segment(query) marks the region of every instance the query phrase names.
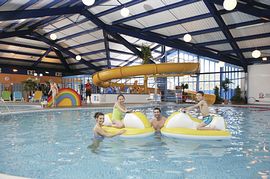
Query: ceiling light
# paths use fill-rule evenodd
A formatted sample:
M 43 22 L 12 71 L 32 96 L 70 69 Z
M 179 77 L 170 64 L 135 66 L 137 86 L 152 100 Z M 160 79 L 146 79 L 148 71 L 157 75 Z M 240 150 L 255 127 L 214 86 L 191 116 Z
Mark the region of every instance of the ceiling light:
M 83 4 L 87 6 L 92 6 L 95 2 L 95 0 L 82 0 Z
M 44 73 L 49 74 L 49 72 L 47 71 Z
M 263 57 L 262 60 L 265 61 L 267 60 L 267 57 Z
M 230 11 L 234 9 L 235 9 L 235 8 L 237 5 L 237 0 L 224 0 L 223 5 L 224 9 Z
M 57 39 L 57 35 L 53 33 L 51 34 L 50 35 L 50 39 L 52 40 L 56 40 Z
M 17 72 L 18 70 L 17 69 L 13 69 L 13 72 Z
M 254 50 L 252 53 L 252 57 L 257 58 L 259 58 L 261 56 L 261 52 L 258 50 Z
M 193 39 L 192 38 L 190 34 L 185 34 L 183 38 L 183 39 L 185 42 L 189 42 Z
M 129 15 L 129 9 L 124 7 L 125 8 L 122 8 L 120 12 L 123 17 L 128 17 Z
M 74 58 L 78 61 L 82 60 L 81 59 L 81 56 L 79 55 L 78 55 Z
M 42 74 L 41 72 L 39 75 L 40 77 L 44 75 Z

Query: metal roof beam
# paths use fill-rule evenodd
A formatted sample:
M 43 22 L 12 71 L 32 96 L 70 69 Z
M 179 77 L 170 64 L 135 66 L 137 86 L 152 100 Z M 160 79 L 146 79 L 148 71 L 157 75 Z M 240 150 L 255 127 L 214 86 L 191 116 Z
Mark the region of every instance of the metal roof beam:
M 222 18 L 218 11 L 213 3 L 207 0 L 203 0 L 203 1 L 212 15 L 215 20 L 219 26 L 222 30 L 223 33 L 227 39 L 237 55 L 240 60 L 245 71 L 247 71 L 247 62 L 245 58 L 241 52 L 239 47 L 235 40 L 231 34 L 230 31 L 225 23 Z
M 100 43 L 103 43 L 104 40 L 102 39 L 98 39 L 90 42 L 82 43 L 77 45 L 71 46 L 67 48 L 68 50 L 73 49 L 79 48 L 92 45 Z
M 21 47 L 33 49 L 38 50 L 47 50 L 48 48 L 36 46 L 25 44 L 21 44 L 12 42 L 0 41 L 0 44 L 4 45 L 8 45 L 12 46 Z
M 33 63 L 32 67 L 36 67 L 42 60 L 42 59 L 48 55 L 51 51 L 51 47 L 40 57 L 39 58 L 36 62 Z
M 162 36 L 159 34 L 151 32 L 140 33 L 141 30 L 135 27 L 125 26 L 126 27 L 118 26 L 110 26 L 110 30 L 115 32 L 145 40 L 153 42 L 167 46 L 178 49 L 182 50 L 199 55 L 204 56 L 211 58 L 229 63 L 240 66 L 242 66 L 242 65 L 239 60 L 220 54 L 215 53 L 207 49 L 194 47 L 192 44 L 183 42 L 184 41 L 176 40 L 168 40 L 166 36 Z
M 84 53 L 79 54 L 82 56 L 86 56 L 100 53 L 106 52 L 106 50 L 105 49 L 101 49 L 101 50 L 92 51 Z
M 17 62 L 32 63 L 36 62 L 32 60 L 19 59 L 15 58 L 4 57 L 0 57 L 0 61 L 6 61 L 10 62 L 14 61 L 14 63 Z M 46 62 L 42 62 L 39 64 L 49 65 L 53 65 L 57 67 L 58 65 L 58 67 L 62 67 L 62 65 L 57 63 Z M 2 65 L 1 63 L 0 67 Z M 31 67 L 30 65 L 29 67 Z
M 250 52 L 256 49 L 259 50 L 270 50 L 270 45 L 266 46 L 260 46 L 245 48 L 241 48 L 241 51 L 244 52 Z M 227 51 L 223 51 L 219 52 L 225 54 L 234 53 L 234 51 L 232 50 L 225 50 Z
M 246 36 L 236 37 L 233 39 L 238 42 L 240 41 L 253 40 L 253 39 L 266 38 L 270 37 L 270 33 L 266 33 L 262 34 L 258 34 Z M 228 40 L 215 40 L 217 41 L 204 42 L 196 44 L 198 46 L 203 46 L 216 45 L 226 43 L 228 43 Z
M 116 40 L 111 38 L 107 39 L 109 40 L 109 42 L 115 43 L 123 45 L 124 44 L 122 44 Z M 154 48 L 150 50 L 153 52 L 160 53 L 162 53 Z M 138 48 L 141 48 L 141 46 L 136 44 L 131 44 L 134 46 Z M 157 48 L 158 48 L 158 47 L 157 46 Z
M 38 9 L 24 10 L 6 11 L 0 11 L 0 21 L 5 21 L 22 19 L 35 18 L 49 16 L 56 16 L 70 14 L 76 14 L 81 12 L 85 7 L 86 6 L 76 6 L 67 8 L 66 7 L 60 8 L 56 8 Z
M 55 0 L 50 3 L 42 7 L 43 9 L 48 8 L 50 8 L 61 2 L 63 0 Z M 24 23 L 14 29 L 18 30 L 21 29 L 24 27 L 29 25 L 35 21 L 29 21 L 25 23 Z
M 255 20 L 244 22 L 228 25 L 227 26 L 230 30 L 233 29 L 241 27 L 248 26 L 268 22 L 270 22 L 264 19 L 257 19 L 259 20 Z M 218 27 L 213 27 L 215 28 L 212 28 L 201 30 L 190 32 L 188 33 L 193 36 L 198 35 L 200 35 L 208 33 L 217 32 L 222 30 Z M 168 39 L 174 39 L 183 38 L 183 36 L 187 33 L 182 33 L 184 34 L 179 34 L 168 37 Z
M 56 54 L 62 63 L 68 71 L 72 71 L 71 70 L 69 66 L 62 53 L 58 50 L 54 48 L 52 48 L 53 50 Z
M 108 35 L 103 29 L 104 43 L 104 44 L 106 52 L 107 67 L 109 69 L 111 69 L 110 57 L 109 44 L 108 39 Z
M 31 31 L 27 30 L 23 30 L 19 31 L 15 31 L 9 32 L 4 32 L 0 33 L 0 39 L 13 37 L 21 35 L 27 35 L 31 33 Z
M 96 25 L 101 28 L 105 31 L 111 36 L 117 40 L 138 56 L 141 57 L 142 55 L 141 51 L 140 51 L 126 40 L 121 36 L 118 33 L 114 32 L 111 31 L 109 26 L 96 17 L 91 13 L 87 10 L 85 10 L 80 13 L 83 15 Z
M 17 9 L 16 8 L 16 12 L 18 10 L 24 10 L 29 7 L 33 5 L 39 1 L 37 0 L 31 0 L 21 6 Z M 3 31 L 7 31 L 7 30 L 11 29 L 19 23 L 18 21 L 13 23 L 12 23 L 9 25 L 5 27 L 4 27 Z
M 46 38 L 42 35 L 35 32 L 33 32 L 32 35 L 33 35 L 42 41 L 46 43 L 51 46 L 56 48 L 67 55 L 71 58 L 76 58 L 76 55 L 68 50 L 57 44 Z M 90 68 L 95 69 L 93 70 L 99 71 L 100 69 L 100 68 L 94 65 L 82 58 L 80 61 L 80 62 L 84 64 Z
M 264 9 L 258 8 L 253 6 L 253 7 L 247 4 L 244 4 L 240 2 L 238 2 L 236 7 L 235 9 L 239 11 L 247 14 L 252 15 L 256 17 L 263 18 L 269 20 L 270 20 L 270 13 L 269 9 Z M 212 2 L 219 5 L 223 6 L 223 0 L 213 0 L 210 2 Z
M 209 13 L 205 13 L 207 14 L 196 15 L 198 16 L 189 17 L 184 19 L 180 19 L 178 20 L 165 23 L 152 26 L 144 28 L 142 31 L 142 32 L 151 31 L 163 28 L 165 28 L 176 25 L 180 24 L 194 21 L 199 20 L 206 18 L 212 17 L 213 16 Z
M 35 29 L 39 27 L 43 27 L 47 25 L 48 23 L 52 24 L 53 23 L 60 18 L 59 16 L 57 17 L 50 17 L 46 19 L 40 21 L 32 25 L 30 28 Z M 99 5 L 109 0 L 96 0 L 94 5 L 93 6 Z M 73 0 L 70 2 L 68 2 L 63 5 L 64 6 L 69 6 L 73 4 L 74 2 L 78 2 L 78 0 Z M 67 15 L 67 17 L 71 16 L 72 15 Z M 52 33 L 56 33 L 57 31 L 55 32 L 50 32 Z M 74 27 L 76 24 L 78 23 L 74 24 Z M 85 23 L 87 21 L 86 19 Z M 63 28 L 62 30 L 64 30 Z
M 196 2 L 198 2 L 198 0 L 187 0 L 183 1 L 175 3 L 168 5 L 165 6 L 165 5 L 159 8 L 151 10 L 138 14 L 125 18 L 112 22 L 113 25 L 119 24 L 133 20 L 134 20 L 147 16 L 157 13 L 165 11 L 171 9 L 179 7 L 190 4 Z
M 23 52 L 14 50 L 0 49 L 0 52 L 5 53 L 11 53 L 16 54 L 29 56 L 42 57 L 42 55 L 28 52 Z M 59 59 L 55 56 L 49 55 L 46 56 L 49 58 Z
M 81 36 L 82 35 L 87 34 L 98 31 L 99 30 L 101 29 L 97 27 L 95 27 L 95 28 L 87 30 L 85 30 L 81 32 L 70 35 L 57 39 L 56 42 L 58 42 L 62 41 L 66 39 L 70 39 Z
M 111 51 L 109 52 L 123 54 L 127 55 L 131 55 L 135 56 L 137 55 L 131 52 L 118 50 L 112 49 L 108 49 Z
M 128 7 L 147 1 L 145 0 L 134 0 L 129 2 L 128 2 L 120 6 L 117 6 L 101 12 L 97 14 L 96 13 L 96 17 L 100 17 L 117 11 L 122 9 L 124 7 Z M 45 34 L 46 35 L 48 35 L 50 33 L 54 33 L 70 28 L 83 23 L 87 22 L 89 20 L 86 18 L 78 22 L 69 24 L 62 27 L 56 29 L 50 32 Z M 97 5 L 101 3 L 103 2 L 98 2 Z

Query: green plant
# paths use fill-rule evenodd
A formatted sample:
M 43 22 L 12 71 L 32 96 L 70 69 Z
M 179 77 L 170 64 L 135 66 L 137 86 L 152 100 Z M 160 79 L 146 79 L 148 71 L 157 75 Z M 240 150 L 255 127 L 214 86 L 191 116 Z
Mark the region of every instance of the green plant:
M 24 92 L 25 91 L 26 91 L 28 96 L 30 96 L 32 91 L 34 91 L 37 87 L 37 85 L 39 81 L 37 79 L 33 79 L 29 78 L 27 80 L 22 82 Z
M 185 89 L 188 89 L 189 87 L 189 85 L 187 84 L 183 84 L 182 82 L 181 86 L 182 92 L 183 100 L 185 103 L 186 97 Z
M 143 45 L 142 44 L 141 49 L 142 57 L 141 57 L 143 60 L 143 64 L 147 64 L 152 63 L 151 59 L 152 57 L 151 50 L 149 46 Z
M 233 97 L 231 99 L 232 102 L 235 103 L 240 104 L 244 104 L 245 103 L 245 99 L 241 97 L 241 90 L 238 85 L 235 89 L 235 93 Z
M 229 84 L 234 83 L 229 79 L 227 78 L 221 82 L 221 87 L 223 88 L 225 95 L 225 99 L 227 99 L 227 93 L 229 89 Z
M 214 93 L 216 96 L 215 104 L 220 104 L 224 101 L 223 100 L 220 96 L 219 90 L 218 86 L 215 86 L 214 91 Z

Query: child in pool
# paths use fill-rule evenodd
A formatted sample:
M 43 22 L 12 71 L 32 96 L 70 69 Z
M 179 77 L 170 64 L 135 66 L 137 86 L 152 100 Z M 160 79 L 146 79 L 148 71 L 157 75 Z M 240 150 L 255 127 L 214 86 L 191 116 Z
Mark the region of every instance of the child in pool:
M 216 130 L 215 128 L 205 127 L 208 125 L 213 121 L 212 116 L 209 115 L 209 108 L 207 103 L 204 99 L 204 92 L 202 91 L 198 91 L 196 95 L 196 98 L 199 102 L 193 106 L 192 106 L 182 109 L 180 107 L 179 111 L 186 112 L 195 108 L 199 108 L 200 111 L 203 117 L 202 121 L 197 127 L 198 130 Z
M 94 139 L 97 140 L 103 140 L 105 136 L 106 137 L 112 137 L 123 134 L 125 131 L 126 130 L 122 130 L 118 132 L 113 134 L 109 133 L 105 130 L 102 128 L 104 120 L 104 114 L 100 112 L 96 112 L 98 113 L 95 113 L 96 124 L 93 130 L 94 132 Z
M 133 111 L 127 110 L 127 109 L 124 103 L 125 102 L 125 98 L 123 94 L 119 94 L 117 97 L 117 102 L 114 104 L 112 118 L 112 124 L 113 122 L 112 126 L 118 128 L 123 128 L 124 126 L 123 122 L 122 121 L 124 117 L 125 113 L 131 112 Z

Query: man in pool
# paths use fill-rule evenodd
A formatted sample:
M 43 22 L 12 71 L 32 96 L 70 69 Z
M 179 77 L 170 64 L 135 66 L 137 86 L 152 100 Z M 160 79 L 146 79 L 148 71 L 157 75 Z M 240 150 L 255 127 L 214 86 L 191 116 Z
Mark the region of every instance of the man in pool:
M 212 122 L 212 116 L 209 115 L 209 108 L 207 103 L 204 99 L 204 92 L 202 91 L 198 91 L 196 95 L 196 98 L 198 102 L 196 105 L 181 109 L 180 107 L 179 111 L 186 112 L 195 108 L 199 108 L 200 111 L 203 117 L 202 122 L 197 126 L 197 130 L 216 130 L 215 128 L 205 127 L 208 125 Z
M 154 111 L 154 117 L 151 122 L 151 124 L 156 131 L 156 132 L 160 132 L 160 129 L 163 127 L 166 120 L 166 118 L 165 117 L 161 115 L 161 109 L 159 108 L 154 108 L 153 113 Z

